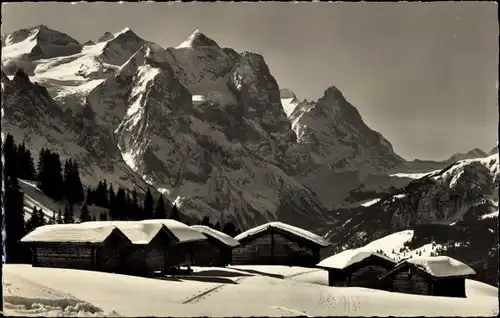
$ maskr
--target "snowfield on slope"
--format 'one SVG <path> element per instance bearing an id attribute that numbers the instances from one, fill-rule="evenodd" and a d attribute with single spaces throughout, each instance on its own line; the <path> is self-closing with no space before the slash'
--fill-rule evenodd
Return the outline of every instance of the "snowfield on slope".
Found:
<path id="1" fill-rule="evenodd" d="M 152 279 L 97 272 L 66 269 L 34 268 L 29 265 L 9 265 L 4 265 L 4 311 L 8 315 L 79 316 L 169 316 L 185 317 L 207 316 L 211 317 L 236 316 L 346 316 L 496 316 L 498 312 L 497 288 L 471 280 L 466 281 L 468 298 L 457 299 L 453 298 L 410 295 L 358 288 L 327 287 L 325 271 L 304 268 L 302 272 L 295 270 L 294 276 L 286 275 L 285 279 L 271 277 L 265 274 L 267 266 L 255 266 L 244 269 L 230 270 L 223 268 L 209 268 L 212 275 L 203 277 L 203 272 L 199 267 L 192 276 L 158 279 Z M 271 271 L 275 274 L 280 273 L 279 266 L 274 266 Z M 264 274 L 244 274 L 250 269 Z M 283 273 L 287 274 L 286 267 L 282 265 Z"/>

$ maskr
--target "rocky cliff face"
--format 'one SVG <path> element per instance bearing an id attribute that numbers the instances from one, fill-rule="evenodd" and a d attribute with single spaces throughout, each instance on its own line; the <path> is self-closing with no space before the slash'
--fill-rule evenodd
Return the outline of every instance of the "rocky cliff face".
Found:
<path id="1" fill-rule="evenodd" d="M 296 177 L 304 184 L 317 193 L 322 203 L 331 208 L 342 204 L 352 189 L 358 188 L 369 174 L 380 174 L 404 161 L 394 151 L 391 144 L 379 133 L 372 130 L 365 124 L 356 108 L 350 104 L 336 87 L 329 87 L 318 101 L 306 101 L 298 102 L 289 116 L 300 150 L 294 153 L 292 161 L 297 162 Z M 289 103 L 291 94 L 283 91 L 285 99 L 284 103 Z M 297 99 L 292 97 L 292 101 Z"/>
<path id="2" fill-rule="evenodd" d="M 62 159 L 72 158 L 78 161 L 81 167 L 82 181 L 87 184 L 94 184 L 103 179 L 107 179 L 116 185 L 131 189 L 135 186 L 141 191 L 146 189 L 147 185 L 142 179 L 137 177 L 121 159 L 117 148 L 112 139 L 92 119 L 85 111 L 76 116 L 64 111 L 52 98 L 46 88 L 36 83 L 32 83 L 26 73 L 20 69 L 11 80 L 2 71 L 2 109 L 3 115 L 2 126 L 4 133 L 11 133 L 17 142 L 24 141 L 36 156 L 43 147 L 59 153 Z"/>
<path id="3" fill-rule="evenodd" d="M 294 166 L 288 163 L 288 155 L 296 143 L 296 137 L 282 108 L 278 86 L 262 56 L 248 52 L 238 53 L 231 49 L 222 48 L 198 30 L 178 47 L 165 50 L 157 45 L 142 39 L 128 28 L 116 33 L 107 33 L 95 42 L 87 42 L 77 54 L 50 58 L 38 64 L 31 77 L 45 86 L 50 103 L 41 105 L 39 109 L 53 107 L 55 112 L 48 117 L 59 120 L 57 126 L 71 127 L 49 141 L 36 143 L 20 130 L 16 120 L 11 113 L 6 118 L 16 139 L 26 141 L 37 152 L 43 145 L 77 159 L 89 174 L 82 179 L 90 184 L 104 178 L 113 183 L 133 185 L 147 182 L 176 202 L 184 213 L 199 218 L 207 215 L 222 221 L 232 220 L 245 228 L 267 221 L 277 219 L 312 229 L 329 219 L 328 213 L 312 191 L 298 182 L 293 176 Z M 45 136 L 58 129 L 42 122 L 27 124 L 36 127 Z M 32 114 L 25 111 L 18 115 L 33 122 Z M 14 109 L 17 103 L 12 100 L 4 107 Z"/>
<path id="4" fill-rule="evenodd" d="M 134 171 L 153 184 L 179 205 L 185 213 L 200 216 L 207 214 L 215 218 L 235 221 L 245 227 L 276 219 L 287 220 L 292 223 L 304 222 L 310 226 L 325 218 L 326 212 L 313 193 L 280 168 L 285 161 L 287 146 L 295 141 L 295 135 L 292 131 L 281 106 L 278 87 L 261 55 L 247 52 L 239 54 L 231 50 L 222 49 L 214 42 L 198 31 L 177 48 L 171 48 L 163 52 L 145 47 L 130 59 L 115 76 L 96 88 L 102 96 L 110 96 L 124 87 L 126 94 L 118 98 L 112 98 L 117 105 L 127 105 L 126 114 L 116 130 L 116 137 L 124 159 Z"/>

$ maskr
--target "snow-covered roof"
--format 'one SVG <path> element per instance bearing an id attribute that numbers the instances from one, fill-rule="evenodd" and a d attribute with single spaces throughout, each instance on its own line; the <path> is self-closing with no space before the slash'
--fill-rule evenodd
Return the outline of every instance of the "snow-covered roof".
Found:
<path id="1" fill-rule="evenodd" d="M 358 263 L 371 256 L 376 256 L 396 264 L 396 262 L 389 257 L 382 254 L 367 250 L 359 249 L 349 249 L 351 250 L 346 250 L 325 259 L 316 265 L 317 267 L 337 269 L 344 269 L 354 264 Z"/>
<path id="2" fill-rule="evenodd" d="M 131 221 L 94 221 L 90 222 L 84 222 L 79 225 L 86 228 L 96 228 L 105 226 L 109 225 L 117 227 L 124 235 L 128 237 L 130 241 L 134 244 L 149 244 L 165 227 L 161 224 L 150 224 Z"/>
<path id="3" fill-rule="evenodd" d="M 121 231 L 114 226 L 110 225 L 106 225 L 90 228 L 83 227 L 81 224 L 57 224 L 53 225 L 47 225 L 39 227 L 22 238 L 20 242 L 42 242 L 53 243 L 57 242 L 62 243 L 102 243 L 115 231 Z"/>
<path id="4" fill-rule="evenodd" d="M 171 219 L 152 219 L 140 221 L 140 223 L 159 224 L 163 224 L 175 237 L 179 243 L 185 243 L 195 241 L 206 240 L 205 235 L 198 231 L 185 224 L 175 220 Z"/>
<path id="5" fill-rule="evenodd" d="M 329 246 L 330 242 L 319 236 L 313 233 L 303 229 L 287 224 L 280 222 L 271 222 L 256 227 L 248 230 L 236 236 L 235 239 L 239 241 L 246 239 L 246 238 L 254 236 L 271 228 L 278 229 L 289 233 L 307 240 L 315 244 L 325 247 Z"/>
<path id="6" fill-rule="evenodd" d="M 228 246 L 233 247 L 240 245 L 240 243 L 235 239 L 228 235 L 224 233 L 203 225 L 194 225 L 190 227 L 206 235 L 218 240 L 219 241 Z"/>
<path id="7" fill-rule="evenodd" d="M 426 257 L 416 257 L 405 260 L 405 262 L 416 265 L 416 266 L 432 276 L 443 278 L 441 277 L 463 276 L 474 275 L 475 271 L 467 265 L 455 259 L 451 258 L 447 256 L 430 256 Z"/>

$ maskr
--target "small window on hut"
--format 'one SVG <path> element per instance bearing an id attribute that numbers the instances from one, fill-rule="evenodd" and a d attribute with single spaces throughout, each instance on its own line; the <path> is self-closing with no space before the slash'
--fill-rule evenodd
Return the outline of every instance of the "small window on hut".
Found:
<path id="1" fill-rule="evenodd" d="M 413 273 L 412 274 L 412 269 L 410 266 L 408 269 L 408 276 L 411 277 Z"/>

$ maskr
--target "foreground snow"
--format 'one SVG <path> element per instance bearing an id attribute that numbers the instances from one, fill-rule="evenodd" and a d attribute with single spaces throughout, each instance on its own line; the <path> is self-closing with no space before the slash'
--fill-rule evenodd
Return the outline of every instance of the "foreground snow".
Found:
<path id="1" fill-rule="evenodd" d="M 498 314 L 497 288 L 471 280 L 467 281 L 467 299 L 461 299 L 409 295 L 358 288 L 327 287 L 327 272 L 318 269 L 292 268 L 281 266 L 249 266 L 230 269 L 218 268 L 195 268 L 194 275 L 187 277 L 153 279 L 78 270 L 43 268 L 34 268 L 28 265 L 4 265 L 4 307 L 6 315 L 71 316 L 258 316 L 399 316 L 491 316 Z M 266 274 L 285 274 L 283 280 Z"/>

